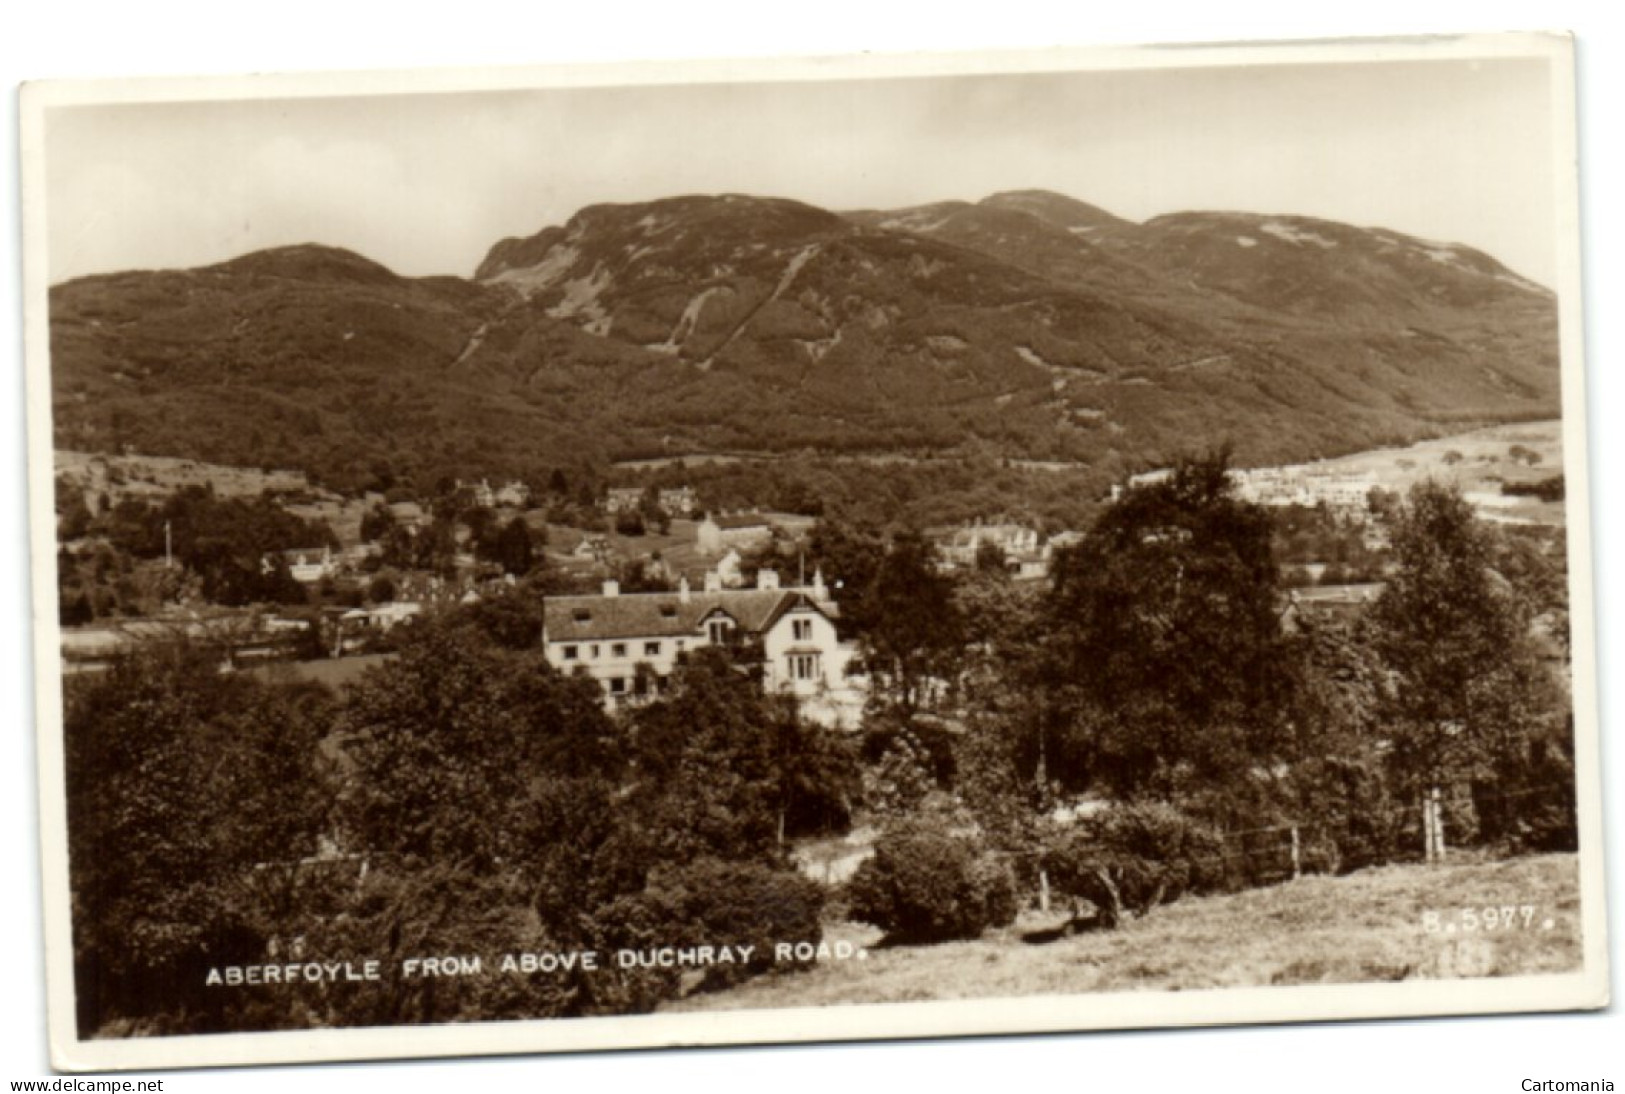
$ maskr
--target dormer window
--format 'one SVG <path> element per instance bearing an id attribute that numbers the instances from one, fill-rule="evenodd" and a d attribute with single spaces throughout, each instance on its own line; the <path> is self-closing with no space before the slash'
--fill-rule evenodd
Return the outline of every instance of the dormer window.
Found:
<path id="1" fill-rule="evenodd" d="M 792 636 L 795 641 L 810 641 L 812 637 L 812 621 L 808 619 L 798 619 L 792 621 Z"/>
<path id="2" fill-rule="evenodd" d="M 590 610 L 583 608 L 575 608 L 573 614 L 574 622 L 581 623 L 590 622 L 592 617 Z"/>
<path id="3" fill-rule="evenodd" d="M 707 628 L 708 640 L 714 645 L 726 645 L 729 641 L 733 629 L 731 621 L 725 618 L 719 618 L 708 621 Z"/>

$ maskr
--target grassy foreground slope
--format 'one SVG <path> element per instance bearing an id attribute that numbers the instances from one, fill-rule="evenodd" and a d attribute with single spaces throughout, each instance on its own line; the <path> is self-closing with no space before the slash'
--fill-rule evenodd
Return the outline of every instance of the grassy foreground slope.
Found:
<path id="1" fill-rule="evenodd" d="M 1023 941 L 1024 924 L 967 943 L 870 948 L 865 957 L 770 975 L 727 992 L 693 996 L 668 1006 L 672 1011 L 768 1008 L 1135 990 L 1182 990 L 1229 987 L 1522 975 L 1573 971 L 1582 964 L 1577 861 L 1574 855 L 1549 855 L 1505 861 L 1391 866 L 1340 877 L 1313 877 L 1231 895 L 1187 900 L 1155 910 L 1113 932 L 1086 933 L 1039 945 Z M 1462 909 L 1509 906 L 1534 908 L 1527 927 L 1520 911 L 1511 929 L 1462 929 Z M 863 925 L 842 923 L 827 929 L 825 937 L 875 947 L 881 932 Z M 1431 933 L 1424 924 L 1428 911 L 1440 913 L 1439 930 Z"/>

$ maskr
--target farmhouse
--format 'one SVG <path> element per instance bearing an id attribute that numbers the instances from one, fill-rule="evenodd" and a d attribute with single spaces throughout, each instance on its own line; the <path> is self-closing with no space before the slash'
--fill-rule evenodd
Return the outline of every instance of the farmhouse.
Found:
<path id="1" fill-rule="evenodd" d="M 845 722 L 862 704 L 845 672 L 854 650 L 837 639 L 834 622 L 837 611 L 820 572 L 807 587 L 781 587 L 776 571 L 762 570 L 752 589 L 724 589 L 715 574 L 708 574 L 703 591 L 692 591 L 685 578 L 675 592 L 621 594 L 616 581 L 606 581 L 600 595 L 549 598 L 544 609 L 544 644 L 547 661 L 562 672 L 588 674 L 600 683 L 608 708 L 645 701 L 664 692 L 681 654 L 712 645 L 745 651 L 760 660 L 762 686 L 769 692 L 796 696 L 805 715 L 830 725 Z"/>

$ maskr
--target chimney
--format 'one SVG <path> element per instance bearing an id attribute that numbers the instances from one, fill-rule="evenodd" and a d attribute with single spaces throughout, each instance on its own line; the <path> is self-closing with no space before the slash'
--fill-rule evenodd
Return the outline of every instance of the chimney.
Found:
<path id="1" fill-rule="evenodd" d="M 776 590 L 780 588 L 779 576 L 776 570 L 768 569 L 762 569 L 757 572 L 756 587 L 760 590 Z"/>
<path id="2" fill-rule="evenodd" d="M 708 593 L 720 592 L 722 587 L 721 575 L 717 571 L 714 570 L 706 572 L 704 580 L 704 591 Z"/>
<path id="3" fill-rule="evenodd" d="M 679 602 L 683 604 L 688 604 L 691 600 L 691 594 L 689 582 L 686 575 L 680 578 L 678 586 L 678 594 Z"/>
<path id="4" fill-rule="evenodd" d="M 619 584 L 617 580 L 613 579 L 607 579 L 603 582 L 602 591 L 603 597 L 617 597 L 619 594 Z"/>
<path id="5" fill-rule="evenodd" d="M 813 578 L 812 592 L 815 599 L 822 600 L 828 599 L 828 592 L 820 565 L 815 570 Z"/>

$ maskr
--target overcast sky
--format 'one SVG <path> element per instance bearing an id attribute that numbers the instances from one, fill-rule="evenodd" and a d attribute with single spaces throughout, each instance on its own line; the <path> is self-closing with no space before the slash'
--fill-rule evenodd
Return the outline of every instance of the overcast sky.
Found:
<path id="1" fill-rule="evenodd" d="M 267 247 L 313 241 L 350 248 L 405 274 L 470 274 L 493 242 L 562 222 L 583 205 L 704 192 L 735 192 L 792 197 L 832 209 L 887 208 L 1031 187 L 1055 190 L 1135 220 L 1181 210 L 1227 209 L 1317 216 L 1476 246 L 1537 281 L 1554 283 L 1555 191 L 1548 67 L 1542 60 L 1500 59 L 631 87 L 62 107 L 49 111 L 46 135 L 50 281 L 118 269 L 197 266 Z"/>

